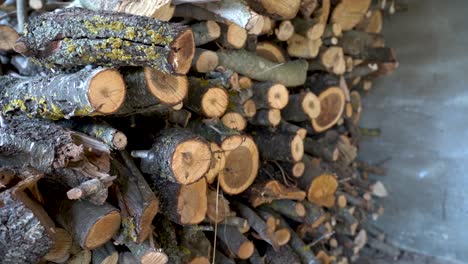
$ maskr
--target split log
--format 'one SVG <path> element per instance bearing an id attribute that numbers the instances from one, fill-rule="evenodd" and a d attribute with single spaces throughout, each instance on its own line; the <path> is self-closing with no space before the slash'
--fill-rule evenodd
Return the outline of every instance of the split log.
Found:
<path id="1" fill-rule="evenodd" d="M 80 8 L 71 8 L 41 15 L 31 19 L 27 29 L 27 34 L 19 39 L 14 49 L 24 55 L 36 57 L 44 65 L 67 68 L 92 64 L 114 67 L 125 66 L 145 66 L 152 67 L 167 73 L 174 73 L 185 74 L 189 69 L 194 53 L 194 41 L 191 29 L 181 25 L 155 20 L 150 18 L 106 11 L 93 11 Z"/>
<path id="2" fill-rule="evenodd" d="M 331 16 L 331 22 L 340 24 L 345 31 L 351 29 L 357 25 L 364 17 L 368 10 L 370 6 L 371 0 L 344 0 L 335 7 Z"/>
<path id="3" fill-rule="evenodd" d="M 124 133 L 112 127 L 108 124 L 104 122 L 98 122 L 94 121 L 88 122 L 77 122 L 77 120 L 65 120 L 59 124 L 74 130 L 81 132 L 98 139 L 111 147 L 111 148 L 119 150 L 125 149 L 127 142 L 127 138 Z"/>
<path id="4" fill-rule="evenodd" d="M 285 86 L 278 83 L 265 82 L 263 83 L 255 83 L 252 88 L 253 94 L 252 100 L 253 99 L 257 108 L 276 109 L 282 109 L 288 104 L 289 98 L 289 92 Z"/>
<path id="5" fill-rule="evenodd" d="M 150 68 L 138 68 L 127 68 L 123 70 L 125 81 L 128 87 L 126 99 L 122 106 L 117 113 L 119 115 L 127 115 L 139 113 L 153 113 L 158 110 L 167 108 L 174 105 L 181 103 L 188 93 L 188 81 L 186 76 L 180 76 L 172 75 Z"/>
<path id="6" fill-rule="evenodd" d="M 225 0 L 220 2 L 201 4 L 197 5 L 223 18 L 228 21 L 237 25 L 245 29 L 249 34 L 253 34 L 258 35 L 261 31 L 263 27 L 264 21 L 262 16 L 255 12 L 242 0 Z"/>
<path id="7" fill-rule="evenodd" d="M 119 254 L 112 243 L 110 242 L 105 243 L 103 246 L 92 251 L 92 263 L 95 264 L 117 264 L 119 260 Z"/>
<path id="8" fill-rule="evenodd" d="M 183 185 L 165 180 L 161 178 L 157 179 L 153 178 L 150 183 L 159 195 L 160 201 L 160 212 L 168 217 L 172 221 L 182 225 L 197 224 L 204 220 L 207 210 L 207 187 L 206 180 L 203 178 L 193 183 L 187 185 Z"/>
<path id="9" fill-rule="evenodd" d="M 44 210 L 33 198 L 28 196 L 28 188 L 36 184 L 39 179 L 44 175 L 32 169 L 25 169 L 21 172 L 23 180 L 11 188 L 0 193 L 0 221 L 2 225 L 0 228 L 0 253 L 2 256 L 0 263 L 37 263 L 53 248 L 54 242 L 53 229 L 55 225 Z"/>
<path id="10" fill-rule="evenodd" d="M 247 41 L 247 31 L 243 28 L 235 24 L 231 24 L 227 25 L 221 24 L 221 36 L 219 40 L 219 41 L 223 47 L 227 48 L 236 49 L 240 49 L 244 47 Z"/>
<path id="11" fill-rule="evenodd" d="M 163 178 L 175 182 L 183 184 L 190 184 L 200 179 L 208 170 L 211 158 L 211 153 L 208 144 L 202 139 L 189 131 L 175 128 L 164 130 L 157 136 L 151 150 L 132 151 L 131 156 L 141 158 L 141 163 L 140 168 L 145 173 L 152 174 L 151 179 L 155 181 L 159 178 Z"/>
<path id="12" fill-rule="evenodd" d="M 294 18 L 297 14 L 299 10 L 301 2 L 300 0 L 277 1 L 271 0 L 247 0 L 249 6 L 257 12 L 261 14 L 272 18 L 278 20 L 283 20 L 290 19 Z"/>
<path id="13" fill-rule="evenodd" d="M 221 117 L 225 112 L 228 106 L 229 101 L 227 92 L 222 88 L 220 81 L 216 79 L 212 80 L 206 80 L 193 77 L 189 77 L 190 89 L 191 91 L 188 96 L 184 102 L 184 105 L 189 109 L 199 114 L 210 118 L 215 117 Z"/>
<path id="14" fill-rule="evenodd" d="M 197 48 L 194 57 L 192 61 L 192 69 L 197 72 L 204 73 L 213 71 L 218 65 L 218 55 L 214 51 Z"/>
<path id="15" fill-rule="evenodd" d="M 22 112 L 30 116 L 54 119 L 68 118 L 74 116 L 105 115 L 113 113 L 119 109 L 123 102 L 125 97 L 125 84 L 120 74 L 115 70 L 103 68 L 96 69 L 84 69 L 75 73 L 70 74 L 60 73 L 51 75 L 44 77 L 39 75 L 31 78 L 21 78 L 10 76 L 5 76 L 0 79 L 0 83 L 3 88 L 0 97 L 0 104 L 2 108 L 2 113 L 7 114 L 17 111 Z"/>
<path id="16" fill-rule="evenodd" d="M 277 109 L 260 109 L 253 118 L 249 119 L 249 123 L 250 123 L 257 126 L 272 127 L 276 127 L 281 121 L 281 111 Z"/>
<path id="17" fill-rule="evenodd" d="M 285 54 L 284 56 L 284 51 L 278 46 L 270 42 L 261 42 L 257 43 L 255 53 L 256 51 L 256 54 L 264 58 L 273 62 L 281 63 L 285 63 L 286 61 Z"/>
<path id="18" fill-rule="evenodd" d="M 7 25 L 1 25 L 0 28 L 0 51 L 7 52 L 12 51 L 16 43 L 20 36 L 19 35 L 15 29 Z"/>
<path id="19" fill-rule="evenodd" d="M 54 244 L 51 250 L 44 256 L 44 260 L 45 260 L 57 263 L 64 263 L 68 260 L 70 256 L 70 252 L 73 242 L 71 235 L 64 229 L 60 228 L 54 228 L 52 234 L 53 232 L 53 238 Z"/>
<path id="20" fill-rule="evenodd" d="M 79 4 L 86 8 L 97 11 L 102 10 L 118 12 L 123 12 L 143 16 L 151 16 L 157 10 L 170 1 L 171 0 L 162 0 L 140 1 L 134 2 L 126 0 L 115 0 L 111 1 L 101 0 L 96 1 L 94 0 L 78 0 Z"/>
<path id="21" fill-rule="evenodd" d="M 265 254 L 265 264 L 282 264 L 286 263 L 291 264 L 300 264 L 301 260 L 291 248 L 289 245 L 287 245 L 280 247 L 277 251 L 271 248 L 268 248 Z"/>
<path id="22" fill-rule="evenodd" d="M 71 234 L 73 238 L 82 248 L 91 250 L 99 247 L 109 241 L 118 230 L 121 223 L 121 216 L 119 210 L 107 203 L 98 206 L 85 200 L 71 201 L 65 198 L 62 190 L 60 189 L 61 185 L 50 180 L 42 183 L 39 187 L 45 199 L 45 205 L 48 212 L 59 224 Z"/>
<path id="23" fill-rule="evenodd" d="M 265 130 L 257 131 L 254 137 L 260 151 L 261 156 L 265 160 L 275 160 L 291 162 L 297 162 L 301 160 L 304 154 L 303 141 L 300 137 L 296 135 L 275 133 Z"/>
<path id="24" fill-rule="evenodd" d="M 191 26 L 194 36 L 194 42 L 196 46 L 200 46 L 204 44 L 208 43 L 217 39 L 221 36 L 221 29 L 219 25 L 219 24 L 214 21 L 210 20 L 206 21 L 204 21 L 194 24 Z"/>
<path id="25" fill-rule="evenodd" d="M 285 20 L 280 23 L 277 29 L 275 29 L 275 34 L 278 40 L 282 41 L 286 41 L 290 39 L 294 34 L 294 27 L 291 21 L 287 20 Z"/>
<path id="26" fill-rule="evenodd" d="M 299 122 L 309 120 L 313 118 L 317 118 L 321 112 L 320 101 L 316 95 L 310 92 L 302 92 L 290 96 L 289 101 L 287 105 L 282 111 L 282 116 L 284 120 L 288 121 Z"/>
<path id="27" fill-rule="evenodd" d="M 229 50 L 224 51 L 218 51 L 219 60 L 219 64 L 258 81 L 271 81 L 276 83 L 280 83 L 286 86 L 299 86 L 304 84 L 307 74 L 308 63 L 306 61 L 302 60 L 291 61 L 283 64 L 274 63 L 252 53 L 241 50 Z"/>
<path id="28" fill-rule="evenodd" d="M 254 250 L 254 244 L 250 241 L 241 233 L 234 227 L 227 225 L 219 225 L 218 228 L 217 236 L 221 241 L 225 243 L 229 250 L 229 251 L 234 253 L 238 258 L 243 259 L 247 259 L 253 254 Z"/>
<path id="29" fill-rule="evenodd" d="M 120 196 L 121 202 L 120 206 L 124 208 L 129 215 L 127 221 L 131 222 L 134 230 L 130 230 L 136 234 L 136 242 L 139 243 L 145 240 L 151 234 L 151 223 L 158 211 L 159 202 L 155 195 L 141 173 L 126 152 L 121 152 L 119 156 L 123 163 L 120 163 L 115 157 L 112 163 L 113 167 L 117 175 L 117 179 L 115 183 L 118 187 L 118 196 Z"/>

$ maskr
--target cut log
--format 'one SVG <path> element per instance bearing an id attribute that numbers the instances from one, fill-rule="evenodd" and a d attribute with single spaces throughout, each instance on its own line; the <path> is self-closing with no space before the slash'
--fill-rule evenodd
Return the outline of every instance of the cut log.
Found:
<path id="1" fill-rule="evenodd" d="M 343 33 L 341 40 L 340 38 L 340 43 L 343 48 L 344 53 L 352 56 L 356 58 L 368 48 L 375 48 L 384 47 L 385 41 L 381 34 L 369 33 L 363 31 L 351 30 Z"/>
<path id="2" fill-rule="evenodd" d="M 253 92 L 253 99 L 257 108 L 276 109 L 282 109 L 288 104 L 289 98 L 289 92 L 285 86 L 278 83 L 264 82 L 262 83 L 255 83 L 252 88 Z"/>
<path id="3" fill-rule="evenodd" d="M 134 229 L 132 232 L 136 234 L 136 242 L 139 243 L 145 240 L 151 234 L 151 223 L 158 211 L 159 202 L 155 195 L 139 170 L 130 157 L 126 152 L 121 152 L 119 156 L 122 163 L 115 158 L 113 159 L 112 164 L 117 175 L 117 179 L 115 183 L 118 187 L 117 191 L 121 199 L 121 206 L 129 213 L 127 221 L 131 222 Z"/>
<path id="4" fill-rule="evenodd" d="M 262 16 L 255 12 L 242 0 L 226 0 L 213 3 L 199 4 L 199 6 L 243 28 L 250 34 L 258 35 L 261 31 L 263 27 L 264 21 Z"/>
<path id="5" fill-rule="evenodd" d="M 98 139 L 108 145 L 114 149 L 121 150 L 125 148 L 127 144 L 127 138 L 124 133 L 114 128 L 108 124 L 104 122 L 77 122 L 77 120 L 65 120 L 59 123 L 68 128 L 81 132 Z"/>
<path id="6" fill-rule="evenodd" d="M 119 254 L 112 243 L 110 242 L 105 243 L 103 246 L 92 251 L 92 263 L 95 264 L 117 264 L 119 260 Z"/>
<path id="7" fill-rule="evenodd" d="M 286 107 L 282 110 L 281 114 L 284 120 L 288 121 L 299 122 L 309 120 L 313 118 L 317 118 L 321 112 L 320 101 L 316 95 L 310 92 L 302 92 L 297 94 L 291 95 L 288 103 Z"/>
<path id="8" fill-rule="evenodd" d="M 2 108 L 2 113 L 12 113 L 19 111 L 31 116 L 53 119 L 60 119 L 75 116 L 104 115 L 113 113 L 119 109 L 125 97 L 125 84 L 120 74 L 115 70 L 103 68 L 96 69 L 84 69 L 78 72 L 70 74 L 61 73 L 51 75 L 44 77 L 39 75 L 31 78 L 21 78 L 10 76 L 5 76 L 0 79 L 0 83 L 2 87 L 0 104 Z"/>
<path id="9" fill-rule="evenodd" d="M 221 188 L 227 193 L 232 195 L 241 193 L 251 186 L 257 176 L 259 165 L 259 153 L 256 145 L 253 139 L 249 136 L 243 134 L 242 138 L 242 142 L 235 147 L 225 151 L 226 159 L 225 169 L 221 171 L 218 178 Z"/>
<path id="10" fill-rule="evenodd" d="M 227 225 L 219 225 L 218 228 L 217 237 L 226 244 L 230 252 L 233 252 L 238 258 L 243 259 L 247 259 L 253 254 L 254 248 L 254 244 L 250 241 L 241 233 L 234 227 Z"/>
<path id="11" fill-rule="evenodd" d="M 305 168 L 305 164 L 301 161 L 293 163 L 289 162 L 279 162 L 279 164 L 284 171 L 290 176 L 296 178 L 298 178 L 302 176 L 304 172 Z"/>
<path id="12" fill-rule="evenodd" d="M 28 25 L 27 34 L 19 39 L 14 50 L 24 55 L 36 57 L 42 64 L 58 68 L 63 67 L 67 68 L 92 64 L 114 67 L 125 66 L 145 66 L 152 67 L 167 73 L 174 73 L 185 74 L 189 69 L 194 53 L 194 41 L 191 29 L 182 25 L 159 21 L 148 17 L 144 17 L 106 11 L 93 11 L 80 8 L 68 8 L 34 17 Z"/>
<path id="13" fill-rule="evenodd" d="M 175 6 L 169 2 L 163 5 L 154 12 L 151 16 L 153 18 L 162 21 L 170 21 L 174 15 L 175 11 Z M 163 0 L 165 1 L 167 0 Z"/>
<path id="14" fill-rule="evenodd" d="M 227 25 L 221 24 L 221 36 L 219 40 L 222 46 L 226 48 L 240 49 L 244 47 L 247 41 L 247 31 L 243 28 L 235 24 L 231 24 Z"/>
<path id="15" fill-rule="evenodd" d="M 198 230 L 195 228 L 185 227 L 182 232 L 181 237 L 180 247 L 184 249 L 188 253 L 186 259 L 184 263 L 193 264 L 210 264 L 210 257 L 212 249 L 211 243 L 207 238 L 202 231 Z"/>
<path id="16" fill-rule="evenodd" d="M 0 221 L 2 224 L 0 228 L 0 253 L 2 256 L 1 263 L 37 263 L 53 248 L 54 242 L 53 229 L 55 225 L 44 210 L 33 198 L 29 197 L 27 189 L 36 184 L 39 179 L 44 175 L 32 169 L 24 169 L 21 173 L 24 179 L 13 187 L 0 193 Z"/>
<path id="17" fill-rule="evenodd" d="M 60 185 L 50 180 L 39 186 L 42 194 L 44 195 L 46 208 L 48 212 L 58 223 L 71 234 L 73 238 L 82 248 L 91 250 L 99 247 L 106 243 L 119 229 L 121 222 L 121 216 L 119 210 L 107 203 L 98 206 L 93 204 L 86 200 L 76 201 L 67 200 L 64 195 Z"/>
<path id="18" fill-rule="evenodd" d="M 319 94 L 321 110 L 320 115 L 316 118 L 312 120 L 312 128 L 318 133 L 325 131 L 335 125 L 341 117 L 344 110 L 345 104 L 345 97 L 343 91 L 338 87 L 331 87 Z"/>
<path id="19" fill-rule="evenodd" d="M 328 71 L 337 75 L 341 75 L 345 73 L 346 69 L 346 63 L 344 58 L 343 49 L 339 47 L 332 46 L 320 52 L 319 59 L 317 60 L 312 60 L 309 64 L 309 70 L 313 71 L 314 70 L 321 70 Z"/>
<path id="20" fill-rule="evenodd" d="M 155 181 L 159 178 L 164 178 L 171 181 L 183 184 L 190 184 L 200 179 L 208 170 L 211 158 L 211 153 L 208 144 L 202 139 L 190 131 L 174 128 L 164 130 L 157 136 L 153 145 L 152 149 L 143 151 L 133 151 L 131 156 L 141 158 L 141 163 L 140 168 L 145 173 L 152 174 L 151 178 Z"/>
<path id="21" fill-rule="evenodd" d="M 144 264 L 164 264 L 168 263 L 169 258 L 163 250 L 159 248 L 152 246 L 148 240 L 138 244 L 132 241 L 126 241 L 125 245 L 127 246 L 132 253 L 134 257 L 139 263 Z"/>
<path id="22" fill-rule="evenodd" d="M 290 62 L 279 64 L 269 61 L 261 57 L 249 52 L 241 50 L 227 50 L 225 51 L 218 51 L 219 60 L 221 65 L 258 81 L 271 81 L 276 83 L 280 83 L 286 86 L 299 86 L 304 84 L 307 74 L 308 63 L 303 60 L 290 61 Z"/>
<path id="23" fill-rule="evenodd" d="M 184 185 L 172 182 L 160 178 L 152 180 L 150 184 L 154 186 L 155 191 L 159 194 L 160 202 L 160 212 L 168 217 L 172 221 L 182 225 L 197 224 L 204 220 L 207 210 L 207 187 L 206 180 L 203 178 L 192 184 Z"/>
<path id="24" fill-rule="evenodd" d="M 194 121 L 189 124 L 189 127 L 196 133 L 200 135 L 204 138 L 219 145 L 223 151 L 227 151 L 234 150 L 240 146 L 244 140 L 244 136 L 239 133 L 241 132 L 226 127 L 223 123 L 218 120 L 203 120 L 201 121 Z"/>
<path id="25" fill-rule="evenodd" d="M 304 222 L 304 218 L 306 214 L 306 210 L 303 204 L 302 203 L 291 200 L 276 200 L 274 201 L 264 207 L 266 208 L 270 208 L 284 216 L 288 218 L 297 222 L 302 223 Z"/>
<path id="26" fill-rule="evenodd" d="M 227 218 L 231 216 L 234 216 L 234 211 L 233 213 L 230 209 L 229 202 L 222 194 L 218 194 L 216 191 L 212 190 L 208 190 L 207 195 L 208 204 L 207 209 L 207 218 L 213 223 L 219 223 L 223 222 Z"/>
<path id="27" fill-rule="evenodd" d="M 241 89 L 249 89 L 253 86 L 253 82 L 252 81 L 249 77 L 244 76 L 240 76 L 242 77 L 239 77 L 239 85 Z"/>
<path id="28" fill-rule="evenodd" d="M 215 81 L 208 81 L 200 78 L 190 77 L 189 80 L 191 92 L 188 95 L 188 96 L 184 102 L 184 105 L 191 110 L 199 114 L 210 118 L 217 117 L 221 117 L 225 112 L 228 106 L 229 101 L 227 92 Z"/>
<path id="29" fill-rule="evenodd" d="M 307 135 L 307 131 L 306 129 L 293 124 L 287 122 L 283 120 L 282 120 L 277 128 L 281 133 L 288 134 L 292 134 L 297 135 L 303 139 L 305 139 Z"/>
<path id="30" fill-rule="evenodd" d="M 92 255 L 91 251 L 87 249 L 82 249 L 84 250 L 81 250 L 75 254 L 68 260 L 67 264 L 90 264 L 92 259 Z"/>
<path id="31" fill-rule="evenodd" d="M 251 117 L 255 116 L 257 110 L 257 106 L 254 100 L 251 99 L 253 95 L 253 90 L 251 89 L 244 89 L 240 91 L 235 91 L 231 90 L 229 93 L 229 103 L 228 110 L 231 111 L 238 113 L 245 117 Z"/>
<path id="32" fill-rule="evenodd" d="M 284 56 L 284 51 L 278 46 L 270 42 L 261 42 L 257 43 L 256 48 L 256 54 L 264 58 L 273 62 L 281 63 L 285 63 L 286 61 L 285 54 Z"/>
<path id="33" fill-rule="evenodd" d="M 272 18 L 278 20 L 283 20 L 290 19 L 294 18 L 297 14 L 299 10 L 301 2 L 300 0 L 277 1 L 273 0 L 247 0 L 248 4 L 252 7 L 252 9 L 261 14 Z"/>
<path id="34" fill-rule="evenodd" d="M 294 57 L 303 58 L 307 59 L 314 58 L 319 54 L 320 47 L 322 46 L 322 40 L 319 38 L 315 40 L 312 40 L 298 34 L 294 34 L 291 38 L 288 39 L 288 44 L 287 51 L 290 56 Z"/>
<path id="35" fill-rule="evenodd" d="M 255 230 L 259 237 L 269 244 L 275 249 L 277 250 L 279 247 L 274 235 L 274 230 L 269 227 L 261 217 L 256 214 L 256 212 L 247 206 L 237 202 L 235 205 L 241 216 L 243 216 L 249 223 L 253 230 Z"/>
<path id="36" fill-rule="evenodd" d="M 274 232 L 274 235 L 275 239 L 280 247 L 283 246 L 287 245 L 289 243 L 291 236 L 290 230 L 289 230 L 285 228 L 280 228 Z"/>
<path id="37" fill-rule="evenodd" d="M 271 248 L 268 248 L 265 254 L 265 264 L 282 264 L 286 263 L 291 264 L 300 264 L 301 262 L 300 258 L 294 252 L 289 245 L 284 245 L 286 246 L 279 247 L 281 248 L 277 251 Z"/>
<path id="38" fill-rule="evenodd" d="M 143 1 L 139 1 L 135 2 L 126 0 L 114 0 L 110 1 L 102 0 L 94 1 L 96 0 L 78 0 L 83 7 L 94 10 L 103 10 L 128 13 L 136 15 L 145 16 L 151 16 L 157 10 L 170 1 L 171 0 L 159 0 Z"/>
<path id="39" fill-rule="evenodd" d="M 1 25 L 0 28 L 0 51 L 7 52 L 12 51 L 16 43 L 20 36 L 19 35 L 15 29 L 7 25 Z"/>
<path id="40" fill-rule="evenodd" d="M 209 169 L 205 175 L 208 184 L 212 184 L 215 180 L 220 172 L 224 169 L 226 161 L 225 153 L 224 152 L 218 144 L 214 142 L 210 142 L 210 150 L 212 154 L 210 162 L 210 166 Z"/>
<path id="41" fill-rule="evenodd" d="M 196 71 L 197 72 L 204 73 L 213 71 L 218 65 L 218 55 L 213 51 L 197 48 L 195 52 L 195 55 L 192 62 L 192 69 Z"/>
<path id="42" fill-rule="evenodd" d="M 194 36 L 194 42 L 196 46 L 199 46 L 208 43 L 217 39 L 221 36 L 221 29 L 219 25 L 219 24 L 214 21 L 210 20 L 206 21 L 204 21 L 194 24 L 191 26 Z"/>
<path id="43" fill-rule="evenodd" d="M 256 115 L 251 119 L 248 122 L 252 124 L 258 126 L 272 127 L 276 127 L 281 121 L 281 111 L 277 109 L 262 109 L 258 111 L 257 111 Z"/>
<path id="44" fill-rule="evenodd" d="M 279 182 L 275 180 L 259 180 L 253 184 L 251 188 L 247 191 L 247 195 L 250 203 L 253 207 L 257 207 L 261 205 L 266 203 L 270 203 L 275 200 L 287 199 L 300 201 L 305 199 L 306 195 L 304 191 L 294 187 L 287 187 L 283 185 Z"/>
<path id="45" fill-rule="evenodd" d="M 68 260 L 70 256 L 70 252 L 73 242 L 71 235 L 65 230 L 61 228 L 54 228 L 52 233 L 53 233 L 54 246 L 52 248 L 44 257 L 45 260 L 57 263 L 64 263 Z"/>
<path id="46" fill-rule="evenodd" d="M 263 130 L 261 131 L 257 131 L 254 137 L 259 149 L 261 155 L 264 160 L 275 160 L 291 162 L 297 162 L 301 160 L 304 153 L 303 142 L 302 138 L 296 135 L 275 133 L 268 131 Z"/>
<path id="47" fill-rule="evenodd" d="M 308 38 L 308 39 L 315 40 L 321 38 L 324 33 L 326 25 L 325 23 L 319 23 L 318 19 L 305 19 L 297 17 L 291 22 L 295 25 L 294 26 L 295 32 L 298 34 Z"/>
<path id="48" fill-rule="evenodd" d="M 185 98 L 188 92 L 188 81 L 186 76 L 179 76 L 167 74 L 151 68 L 138 68 L 127 68 L 123 70 L 125 81 L 128 87 L 127 94 L 125 101 L 117 114 L 120 115 L 126 115 L 140 113 L 149 113 L 178 104 Z"/>
<path id="49" fill-rule="evenodd" d="M 327 161 L 337 161 L 339 156 L 339 151 L 337 145 L 339 138 L 339 134 L 334 131 L 327 131 L 323 137 L 319 139 L 306 138 L 304 141 L 304 151 L 308 154 L 323 159 Z"/>
<path id="50" fill-rule="evenodd" d="M 344 0 L 335 7 L 331 16 L 331 22 L 340 24 L 345 31 L 351 29 L 357 25 L 364 17 L 368 10 L 370 6 L 371 0 Z"/>
<path id="51" fill-rule="evenodd" d="M 287 20 L 285 20 L 280 23 L 277 29 L 275 29 L 275 34 L 278 40 L 282 41 L 286 41 L 290 39 L 294 34 L 294 27 L 291 21 Z"/>
<path id="52" fill-rule="evenodd" d="M 224 114 L 224 115 L 221 119 L 224 125 L 230 128 L 235 130 L 242 131 L 246 128 L 247 124 L 247 120 L 242 116 L 242 114 L 235 112 L 228 112 Z"/>

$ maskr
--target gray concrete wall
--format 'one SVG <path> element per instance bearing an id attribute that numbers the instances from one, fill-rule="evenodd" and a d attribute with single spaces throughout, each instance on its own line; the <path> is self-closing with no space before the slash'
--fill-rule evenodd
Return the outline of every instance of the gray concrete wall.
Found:
<path id="1" fill-rule="evenodd" d="M 394 74 L 375 82 L 371 94 L 365 97 L 361 127 L 378 127 L 382 129 L 382 135 L 378 138 L 365 138 L 362 145 L 361 158 L 373 162 L 390 159 L 385 165 L 388 170 L 388 175 L 382 178 L 390 192 L 390 197 L 381 201 L 386 209 L 385 214 L 377 223 L 389 233 L 391 240 L 404 248 L 465 263 L 468 263 L 468 8 L 468 1 L 458 0 L 441 1 L 437 0 L 409 1 L 410 11 L 385 19 L 384 32 L 389 46 L 395 48 L 401 65 Z"/>

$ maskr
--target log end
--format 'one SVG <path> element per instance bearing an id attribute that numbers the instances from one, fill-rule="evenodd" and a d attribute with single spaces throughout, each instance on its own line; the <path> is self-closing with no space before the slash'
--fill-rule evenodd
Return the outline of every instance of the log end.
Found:
<path id="1" fill-rule="evenodd" d="M 172 66 L 175 73 L 182 74 L 186 74 L 190 69 L 191 65 L 195 52 L 195 43 L 193 33 L 191 29 L 187 29 L 177 36 L 177 37 L 173 42 L 171 46 L 171 51 L 169 55 L 168 61 Z"/>
<path id="2" fill-rule="evenodd" d="M 178 199 L 177 210 L 180 216 L 180 223 L 183 225 L 199 224 L 205 218 L 207 210 L 207 185 L 205 179 L 201 179 L 194 183 L 187 185 L 182 186 L 179 195 Z"/>
<path id="3" fill-rule="evenodd" d="M 219 59 L 217 53 L 213 51 L 209 50 L 208 50 L 201 52 L 196 61 L 194 67 L 195 68 L 197 72 L 204 73 L 210 72 L 215 70 L 219 63 Z"/>
<path id="4" fill-rule="evenodd" d="M 61 228 L 54 228 L 53 233 L 54 246 L 44 257 L 45 260 L 58 263 L 62 263 L 66 261 L 70 256 L 70 250 L 73 244 L 73 240 L 70 234 L 65 230 Z"/>
<path id="5" fill-rule="evenodd" d="M 319 133 L 327 130 L 335 125 L 341 117 L 344 110 L 345 104 L 345 96 L 343 91 L 338 87 L 332 87 L 327 89 L 319 95 L 320 104 L 321 108 L 321 112 L 317 118 L 312 119 L 312 126 L 315 131 Z"/>
<path id="6" fill-rule="evenodd" d="M 241 259 L 247 259 L 251 257 L 254 252 L 255 248 L 254 244 L 250 241 L 245 241 L 247 242 L 242 243 L 239 248 L 237 252 L 237 256 Z"/>
<path id="7" fill-rule="evenodd" d="M 268 122 L 271 126 L 275 127 L 279 125 L 281 121 L 281 111 L 277 109 L 269 109 L 268 112 Z"/>
<path id="8" fill-rule="evenodd" d="M 230 128 L 235 130 L 242 131 L 246 128 L 247 124 L 247 122 L 245 118 L 240 114 L 236 112 L 227 112 L 221 119 L 221 120 L 226 127 Z"/>
<path id="9" fill-rule="evenodd" d="M 169 258 L 168 257 L 164 252 L 160 251 L 150 251 L 142 256 L 140 259 L 141 263 L 144 264 L 155 264 L 168 263 Z"/>
<path id="10" fill-rule="evenodd" d="M 235 24 L 231 24 L 230 26 L 229 24 L 226 34 L 226 41 L 234 48 L 238 49 L 242 48 L 245 44 L 247 40 L 248 34 L 247 36 L 247 31 L 243 28 Z"/>
<path id="11" fill-rule="evenodd" d="M 210 261 L 208 257 L 202 256 L 198 256 L 200 257 L 196 257 L 192 259 L 189 263 L 190 264 L 210 264 Z"/>
<path id="12" fill-rule="evenodd" d="M 335 202 L 335 193 L 337 189 L 338 185 L 338 181 L 334 175 L 326 174 L 322 174 L 313 180 L 307 192 L 307 199 L 315 204 L 329 208 L 334 206 Z"/>
<path id="13" fill-rule="evenodd" d="M 229 194 L 238 194 L 246 190 L 254 181 L 257 175 L 259 164 L 259 154 L 257 146 L 251 137 L 246 136 L 242 136 L 243 139 L 237 148 L 226 152 L 226 162 L 224 170 L 220 172 L 218 178 L 220 182 L 220 185 L 225 192 Z"/>
<path id="14" fill-rule="evenodd" d="M 127 138 L 125 134 L 119 131 L 117 131 L 114 135 L 113 140 L 112 138 L 112 143 L 115 148 L 119 150 L 123 150 L 127 146 L 128 140 L 127 142 Z"/>
<path id="15" fill-rule="evenodd" d="M 206 24 L 207 32 L 211 39 L 216 39 L 220 37 L 221 33 L 221 28 L 217 22 L 210 20 L 205 22 L 207 23 Z"/>
<path id="16" fill-rule="evenodd" d="M 257 108 L 254 100 L 250 99 L 248 99 L 243 105 L 243 111 L 245 116 L 247 117 L 251 117 L 255 116 L 256 112 L 257 112 Z"/>
<path id="17" fill-rule="evenodd" d="M 171 105 L 181 103 L 186 96 L 188 92 L 188 80 L 186 76 L 182 76 L 167 74 L 157 70 L 150 68 L 144 68 L 144 74 L 148 87 L 149 91 L 160 101 L 165 104 Z"/>
<path id="18" fill-rule="evenodd" d="M 268 103 L 271 108 L 278 109 L 283 109 L 287 104 L 289 100 L 289 92 L 285 86 L 281 84 L 275 84 L 269 89 L 267 97 Z"/>
<path id="19" fill-rule="evenodd" d="M 143 210 L 141 214 L 140 220 L 138 224 L 138 226 L 140 230 L 138 234 L 138 238 L 137 242 L 139 243 L 145 240 L 151 233 L 151 224 L 159 209 L 159 201 L 156 199 L 152 199 Z"/>
<path id="20" fill-rule="evenodd" d="M 91 80 L 89 84 L 88 97 L 92 107 L 102 114 L 110 114 L 116 112 L 120 107 L 124 101 L 126 93 L 126 86 L 124 80 L 122 76 L 117 70 L 113 69 L 104 69 L 95 75 Z"/>
<path id="21" fill-rule="evenodd" d="M 304 162 L 296 162 L 292 167 L 292 176 L 296 178 L 297 178 L 301 177 L 304 173 L 305 169 L 305 165 Z"/>
<path id="22" fill-rule="evenodd" d="M 201 101 L 202 111 L 206 117 L 212 118 L 219 117 L 223 115 L 227 109 L 229 102 L 229 97 L 227 93 L 224 89 L 217 87 L 213 87 L 208 89 L 208 90 L 203 96 Z"/>
<path id="23" fill-rule="evenodd" d="M 300 136 L 296 134 L 293 138 L 290 145 L 291 149 L 291 155 L 293 159 L 295 162 L 299 162 L 302 158 L 304 154 L 304 145 L 303 140 Z"/>
<path id="24" fill-rule="evenodd" d="M 171 168 L 176 181 L 182 184 L 189 184 L 195 182 L 201 178 L 208 170 L 210 165 L 211 157 L 211 152 L 209 147 L 207 143 L 198 139 L 189 139 L 179 144 L 176 148 L 172 157 L 171 164 Z"/>
<path id="25" fill-rule="evenodd" d="M 12 27 L 5 25 L 0 25 L 0 50 L 3 51 L 10 51 L 14 49 L 16 44 L 16 42 L 20 37 L 18 33 Z M 21 49 L 21 46 L 17 48 Z"/>
<path id="26" fill-rule="evenodd" d="M 287 244 L 290 240 L 291 236 L 290 230 L 286 228 L 282 228 L 275 231 L 274 234 L 275 239 L 279 246 L 283 246 Z"/>
<path id="27" fill-rule="evenodd" d="M 303 110 L 306 115 L 312 119 L 313 118 L 317 118 L 320 114 L 321 110 L 320 101 L 318 97 L 314 94 L 310 92 L 308 92 L 304 97 L 301 105 Z"/>
<path id="28" fill-rule="evenodd" d="M 113 235 L 117 232 L 120 226 L 121 222 L 121 217 L 118 211 L 114 210 L 109 212 L 108 214 L 104 215 L 97 221 L 94 224 L 87 234 L 84 240 L 84 247 L 88 249 L 94 249 L 102 245 L 111 239 Z"/>

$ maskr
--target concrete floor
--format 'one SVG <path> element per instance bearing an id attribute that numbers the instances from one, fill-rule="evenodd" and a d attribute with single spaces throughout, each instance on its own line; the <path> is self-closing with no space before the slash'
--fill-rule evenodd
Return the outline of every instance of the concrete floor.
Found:
<path id="1" fill-rule="evenodd" d="M 400 62 L 400 67 L 394 74 L 375 82 L 373 91 L 364 100 L 362 126 L 371 128 L 378 127 L 382 129 L 382 135 L 377 138 L 363 138 L 360 158 L 375 163 L 389 158 L 384 167 L 388 168 L 388 176 L 380 177 L 390 191 L 390 196 L 382 201 L 386 210 L 384 215 L 377 224 L 387 231 L 391 240 L 402 248 L 462 263 L 468 263 L 468 62 L 468 0 L 450 0 L 446 1 L 434 0 L 413 0 L 409 2 L 409 11 L 395 15 L 385 21 L 384 30 L 388 45 L 395 48 Z"/>

